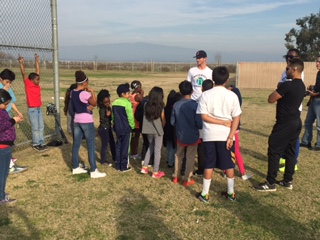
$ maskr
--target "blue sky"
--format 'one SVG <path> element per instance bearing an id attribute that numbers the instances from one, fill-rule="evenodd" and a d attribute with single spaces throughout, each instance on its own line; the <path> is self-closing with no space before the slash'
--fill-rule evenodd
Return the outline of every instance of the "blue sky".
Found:
<path id="1" fill-rule="evenodd" d="M 113 1 L 99 0 L 62 0 L 58 2 L 59 46 L 70 46 L 93 45 L 111 43 L 129 43 L 142 42 L 208 50 L 218 52 L 244 52 L 265 53 L 272 53 L 282 56 L 286 51 L 284 44 L 285 33 L 294 27 L 297 19 L 319 12 L 320 6 L 319 0 L 283 0 L 279 1 L 267 0 L 227 0 L 223 1 L 207 0 L 192 1 L 188 0 L 132 0 L 128 1 L 122 0 Z"/>

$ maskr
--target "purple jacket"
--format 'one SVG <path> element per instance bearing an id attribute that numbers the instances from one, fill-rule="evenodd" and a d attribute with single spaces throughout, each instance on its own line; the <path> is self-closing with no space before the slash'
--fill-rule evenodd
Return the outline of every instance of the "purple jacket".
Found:
<path id="1" fill-rule="evenodd" d="M 14 129 L 15 120 L 9 116 L 8 112 L 5 110 L 0 110 L 0 144 L 9 145 L 11 146 L 14 145 L 14 141 L 16 138 L 15 127 Z"/>

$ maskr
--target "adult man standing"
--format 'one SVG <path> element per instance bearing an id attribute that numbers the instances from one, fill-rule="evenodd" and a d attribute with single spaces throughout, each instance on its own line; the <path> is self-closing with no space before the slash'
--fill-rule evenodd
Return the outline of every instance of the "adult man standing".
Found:
<path id="1" fill-rule="evenodd" d="M 207 79 L 211 79 L 212 77 L 212 69 L 208 68 L 206 63 L 207 59 L 207 55 L 205 51 L 201 50 L 199 50 L 194 57 L 194 59 L 195 57 L 197 62 L 197 66 L 189 69 L 187 77 L 187 80 L 192 83 L 193 92 L 191 98 L 194 100 L 198 101 L 202 93 L 202 89 L 201 89 L 203 81 Z"/>
<path id="2" fill-rule="evenodd" d="M 316 81 L 315 85 L 311 85 L 307 90 L 309 94 L 310 98 L 309 102 L 308 103 L 308 110 L 307 115 L 305 121 L 305 132 L 303 136 L 302 141 L 300 146 L 303 147 L 307 147 L 312 150 L 311 142 L 313 137 L 313 124 L 316 119 L 317 121 L 317 141 L 314 150 L 316 151 L 320 151 L 320 57 L 319 55 L 316 62 L 316 66 L 318 70 L 318 72 L 316 77 Z"/>
<path id="3" fill-rule="evenodd" d="M 300 115 L 299 107 L 304 97 L 305 91 L 305 86 L 301 78 L 301 75 L 305 65 L 301 59 L 293 58 L 288 63 L 286 70 L 287 79 L 292 79 L 292 81 L 286 81 L 279 85 L 275 91 L 269 95 L 268 100 L 269 103 L 277 102 L 276 113 L 276 122 L 274 126 L 268 142 L 269 145 L 268 150 L 268 171 L 266 181 L 254 187 L 256 190 L 264 192 L 271 191 L 276 191 L 276 183 L 288 189 L 292 189 L 292 183 L 295 165 L 295 146 L 301 130 L 302 125 Z M 286 156 L 284 179 L 280 181 L 276 181 L 277 174 L 279 167 L 279 160 L 282 155 Z"/>

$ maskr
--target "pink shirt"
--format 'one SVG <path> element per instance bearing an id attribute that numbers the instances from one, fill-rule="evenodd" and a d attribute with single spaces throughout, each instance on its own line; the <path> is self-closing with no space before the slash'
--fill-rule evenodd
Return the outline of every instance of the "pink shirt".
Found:
<path id="1" fill-rule="evenodd" d="M 75 113 L 74 120 L 75 123 L 92 123 L 94 122 L 93 117 L 92 111 L 90 114 L 88 109 L 88 113 Z M 82 91 L 79 96 L 81 102 L 89 106 L 88 100 L 91 96 L 91 94 L 90 93 L 86 91 Z"/>

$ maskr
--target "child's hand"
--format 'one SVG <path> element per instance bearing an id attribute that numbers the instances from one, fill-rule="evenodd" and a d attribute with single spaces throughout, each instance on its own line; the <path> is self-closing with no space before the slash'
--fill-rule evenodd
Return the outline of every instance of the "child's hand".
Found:
<path id="1" fill-rule="evenodd" d="M 88 109 L 86 110 L 93 111 L 94 107 L 95 106 L 90 105 L 86 108 Z"/>
<path id="2" fill-rule="evenodd" d="M 109 109 L 106 113 L 106 116 L 109 116 L 107 117 L 111 116 L 111 111 Z"/>
<path id="3" fill-rule="evenodd" d="M 233 139 L 232 139 L 228 137 L 226 144 L 226 147 L 229 151 L 233 145 Z"/>
<path id="4" fill-rule="evenodd" d="M 20 55 L 19 53 L 18 58 L 19 63 L 24 63 L 24 58 L 21 56 Z"/>
<path id="5" fill-rule="evenodd" d="M 13 118 L 17 124 L 18 123 L 19 123 L 23 121 L 23 118 L 19 116 L 14 117 Z"/>
<path id="6" fill-rule="evenodd" d="M 227 119 L 223 125 L 227 127 L 231 128 L 232 121 L 228 120 Z"/>

